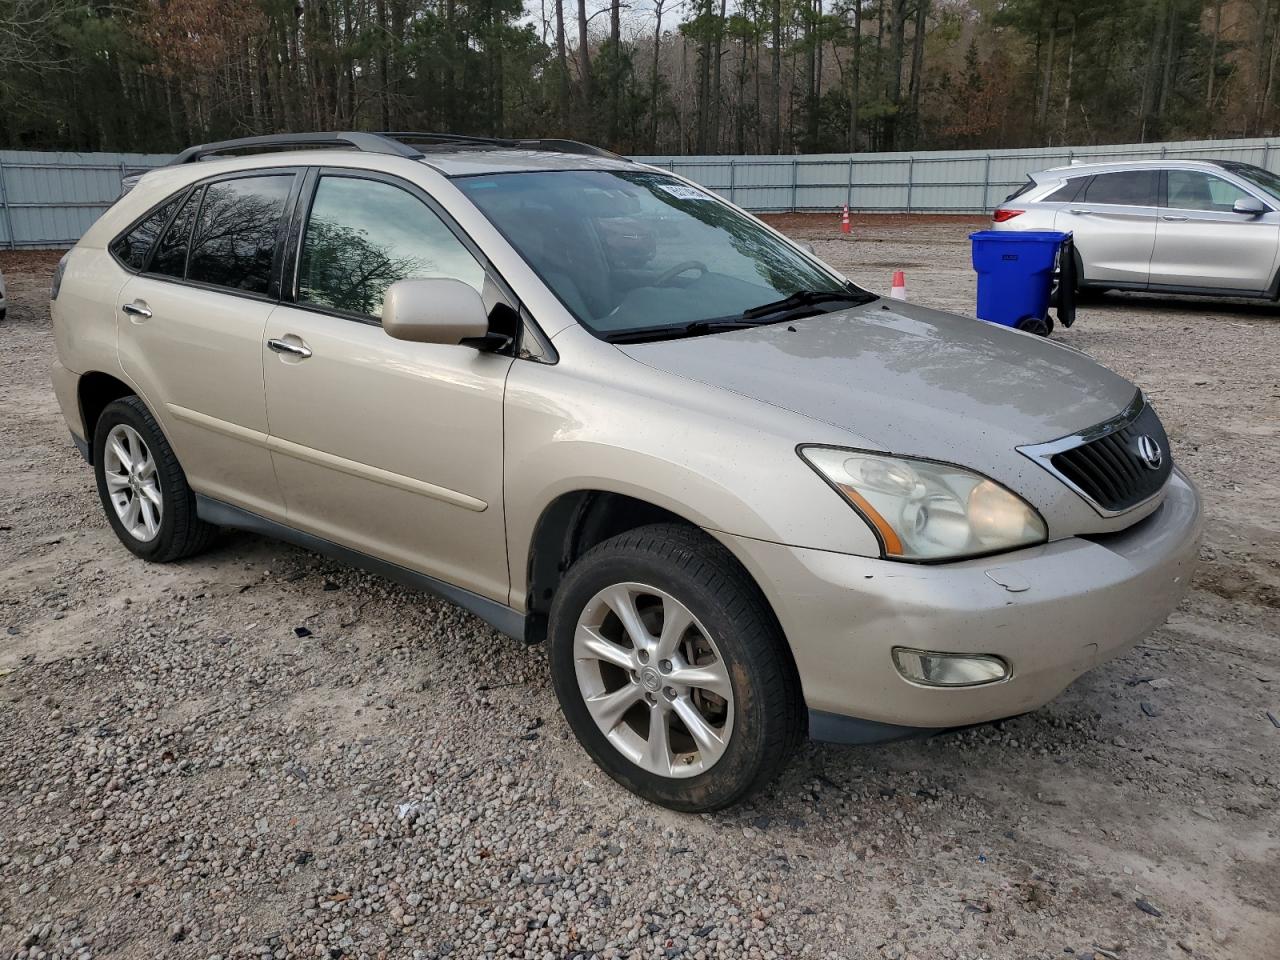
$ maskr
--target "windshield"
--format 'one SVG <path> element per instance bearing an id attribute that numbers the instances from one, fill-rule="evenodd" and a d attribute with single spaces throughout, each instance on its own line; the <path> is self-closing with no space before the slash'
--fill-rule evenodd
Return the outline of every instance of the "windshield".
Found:
<path id="1" fill-rule="evenodd" d="M 580 322 L 606 339 L 656 328 L 664 330 L 741 317 L 744 312 L 805 292 L 818 295 L 849 294 L 853 288 L 773 235 L 769 230 L 703 191 L 666 175 L 643 171 L 540 171 L 464 177 L 454 181 L 498 228 Z"/>
<path id="2" fill-rule="evenodd" d="M 1250 164 L 1238 162 L 1225 162 L 1221 164 L 1223 168 L 1258 187 L 1275 199 L 1280 200 L 1280 176 L 1262 168 Z"/>

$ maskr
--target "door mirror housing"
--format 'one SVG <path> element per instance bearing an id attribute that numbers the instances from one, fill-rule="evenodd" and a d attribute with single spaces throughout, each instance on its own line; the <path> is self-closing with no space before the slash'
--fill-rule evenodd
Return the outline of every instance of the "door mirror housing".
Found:
<path id="1" fill-rule="evenodd" d="M 1250 196 L 1246 196 L 1236 200 L 1233 206 L 1233 212 L 1239 214 L 1257 217 L 1267 212 L 1267 208 L 1261 201 L 1254 197 Z"/>
<path id="2" fill-rule="evenodd" d="M 488 313 L 480 295 L 475 289 L 459 280 L 446 278 L 399 280 L 388 287 L 383 302 L 382 325 L 385 332 L 394 339 L 412 342 L 457 345 L 465 341 L 484 340 L 489 330 Z"/>
<path id="3" fill-rule="evenodd" d="M 816 256 L 816 251 L 812 243 L 805 241 L 797 241 L 797 244 L 802 250 L 811 255 Z"/>

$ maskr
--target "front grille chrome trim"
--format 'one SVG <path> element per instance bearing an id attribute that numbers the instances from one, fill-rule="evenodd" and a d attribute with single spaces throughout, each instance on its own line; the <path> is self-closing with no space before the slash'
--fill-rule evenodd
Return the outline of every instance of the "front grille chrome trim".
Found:
<path id="1" fill-rule="evenodd" d="M 1138 502 L 1127 505 L 1121 509 L 1110 509 L 1058 469 L 1052 460 L 1056 455 L 1092 444 L 1126 428 L 1141 416 L 1149 406 L 1140 389 L 1123 411 L 1103 422 L 1074 434 L 1043 443 L 1017 447 L 1017 451 L 1037 463 L 1083 499 L 1102 517 L 1111 518 L 1125 515 L 1141 509 L 1162 497 L 1167 485 L 1167 480 L 1149 496 Z M 1171 456 L 1170 452 L 1166 450 L 1164 455 Z"/>

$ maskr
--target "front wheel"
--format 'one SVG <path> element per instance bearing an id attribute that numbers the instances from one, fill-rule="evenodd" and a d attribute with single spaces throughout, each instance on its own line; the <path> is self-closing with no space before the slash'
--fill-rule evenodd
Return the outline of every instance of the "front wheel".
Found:
<path id="1" fill-rule="evenodd" d="M 778 625 L 757 587 L 722 546 L 696 529 L 664 524 L 634 530 L 597 545 L 571 567 L 553 601 L 549 626 L 551 671 L 556 693 L 569 724 L 587 752 L 614 779 L 639 796 L 672 809 L 693 812 L 713 810 L 738 802 L 763 786 L 780 771 L 804 734 L 805 713 L 796 675 Z"/>

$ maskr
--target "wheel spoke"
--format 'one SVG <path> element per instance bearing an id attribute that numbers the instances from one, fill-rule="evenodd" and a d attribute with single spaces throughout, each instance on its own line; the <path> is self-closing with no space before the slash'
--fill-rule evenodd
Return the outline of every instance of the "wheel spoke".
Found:
<path id="1" fill-rule="evenodd" d="M 638 685 L 628 682 L 617 690 L 585 699 L 586 706 L 602 730 L 607 733 L 617 727 L 626 713 L 641 697 L 641 691 Z"/>
<path id="2" fill-rule="evenodd" d="M 580 624 L 575 637 L 575 657 L 579 659 L 591 658 L 612 664 L 625 670 L 632 670 L 636 666 L 633 652 L 606 638 L 595 628 Z"/>
<path id="3" fill-rule="evenodd" d="M 155 473 L 155 463 L 148 451 L 137 470 L 139 480 L 144 481 L 151 480 Z"/>
<path id="4" fill-rule="evenodd" d="M 134 496 L 130 500 L 121 517 L 122 524 L 133 533 L 137 525 L 141 508 L 140 505 L 140 498 Z"/>
<path id="5" fill-rule="evenodd" d="M 663 622 L 661 634 L 658 640 L 655 656 L 666 659 L 671 657 L 676 651 L 681 640 L 693 624 L 692 614 L 684 605 L 670 597 L 663 596 Z"/>
<path id="6" fill-rule="evenodd" d="M 153 504 L 157 511 L 162 507 L 162 497 L 158 487 L 154 483 L 150 484 L 145 484 L 141 486 L 141 491 L 146 500 Z"/>
<path id="7" fill-rule="evenodd" d="M 694 666 L 678 666 L 668 676 L 669 681 L 675 684 L 709 691 L 728 701 L 732 694 L 731 683 L 727 670 L 723 662 L 718 659 L 711 663 Z"/>
<path id="8" fill-rule="evenodd" d="M 719 733 L 710 725 L 687 697 L 681 696 L 676 699 L 673 704 L 674 709 L 697 744 L 704 766 L 708 766 L 720 757 L 726 746 Z"/>
<path id="9" fill-rule="evenodd" d="M 109 491 L 113 493 L 129 488 L 129 479 L 126 474 L 109 472 L 104 471 L 104 477 Z"/>
<path id="10" fill-rule="evenodd" d="M 119 462 L 125 473 L 131 471 L 133 462 L 129 453 L 120 439 L 116 437 L 112 437 L 109 446 L 111 452 Z"/>
<path id="11" fill-rule="evenodd" d="M 620 584 L 609 589 L 602 598 L 618 617 L 636 649 L 647 649 L 653 645 L 654 639 L 645 628 L 636 609 L 634 595 L 628 587 Z"/>
<path id="12" fill-rule="evenodd" d="M 672 757 L 670 749 L 670 733 L 669 729 L 670 715 L 667 709 L 656 707 L 650 712 L 649 732 L 645 747 L 645 759 L 651 769 L 663 774 L 668 774 L 672 766 Z"/>
<path id="13" fill-rule="evenodd" d="M 158 530 L 158 507 L 145 497 L 139 497 L 137 501 L 140 505 L 140 516 L 148 539 L 153 538 Z"/>

